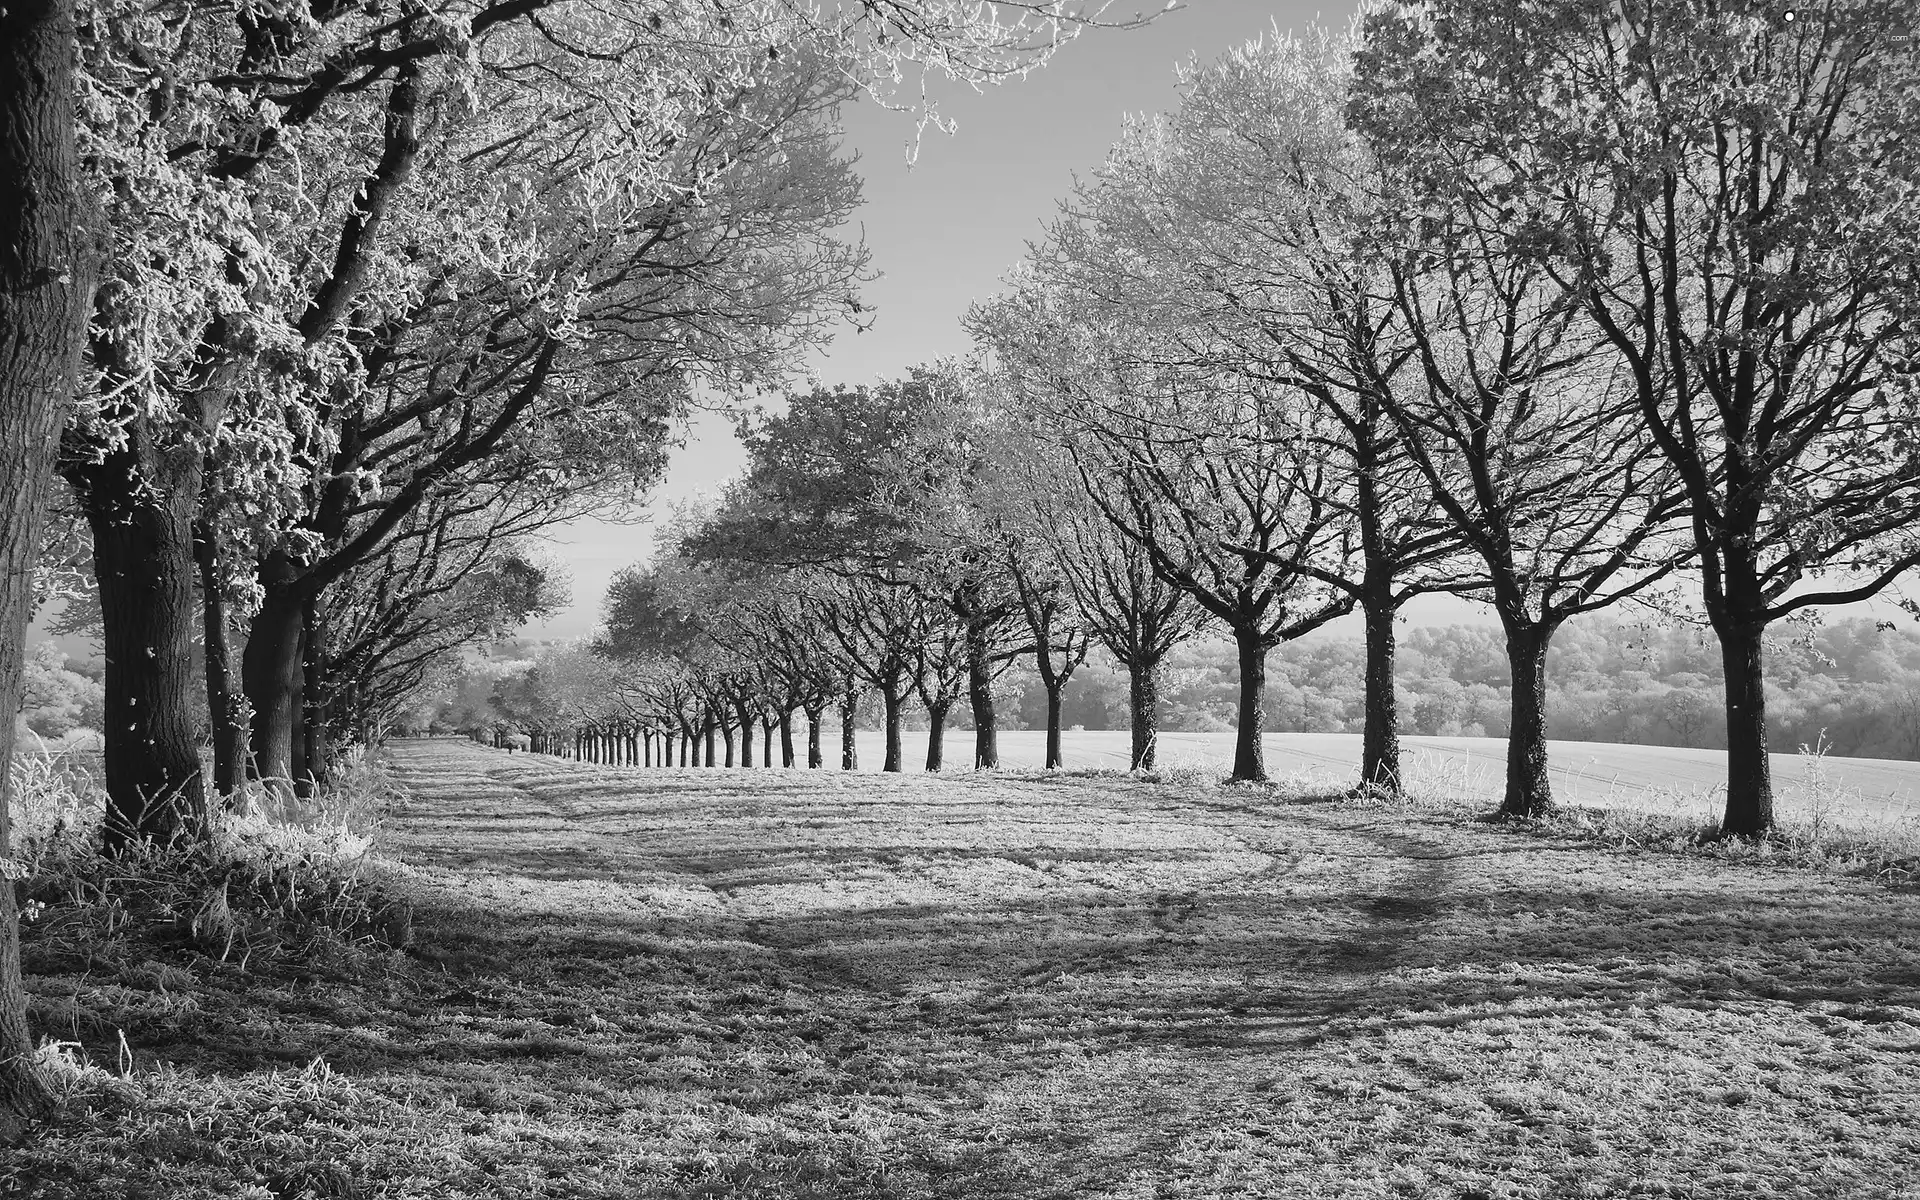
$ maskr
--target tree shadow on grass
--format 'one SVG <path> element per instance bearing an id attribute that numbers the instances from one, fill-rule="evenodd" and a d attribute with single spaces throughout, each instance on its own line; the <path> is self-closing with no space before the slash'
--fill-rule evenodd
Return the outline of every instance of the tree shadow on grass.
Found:
<path id="1" fill-rule="evenodd" d="M 693 917 L 608 920 L 591 929 L 563 918 L 490 918 L 459 908 L 423 913 L 414 971 L 371 996 L 369 982 L 344 977 L 255 994 L 255 1053 L 285 1063 L 325 1054 L 344 1069 L 391 1069 L 410 1062 L 627 1056 L 653 1032 L 718 1048 L 861 1027 L 919 1043 L 960 1037 L 1001 1057 L 1026 1054 L 1036 1031 L 1110 1052 L 1145 1046 L 1207 1050 L 1303 1048 L 1362 1029 L 1415 1028 L 1578 1011 L 1598 1015 L 1657 1005 L 1704 1008 L 1757 1001 L 1794 1006 L 1835 1005 L 1882 1020 L 1920 1020 L 1920 922 L 1910 910 L 1847 915 L 1818 898 L 1776 903 L 1764 917 L 1728 911 L 1723 894 L 1600 895 L 1588 890 L 1527 889 L 1411 907 L 1403 896 L 1339 896 L 1279 913 L 1259 897 L 1205 900 L 1183 917 L 1181 896 L 1137 896 L 1118 903 L 1080 904 L 1053 897 L 962 911 L 931 905 L 750 921 Z M 617 1025 L 600 1051 L 557 1032 L 518 1047 L 512 1037 L 433 1034 L 444 1017 L 461 1016 L 475 1029 L 519 1022 L 563 1031 L 589 1013 Z M 238 1067 L 237 1033 L 179 1030 L 172 1047 L 188 1056 L 200 1041 Z M 356 1036 L 364 1012 L 386 1008 L 402 1041 Z M 337 993 L 331 1007 L 314 1004 L 314 991 Z"/>

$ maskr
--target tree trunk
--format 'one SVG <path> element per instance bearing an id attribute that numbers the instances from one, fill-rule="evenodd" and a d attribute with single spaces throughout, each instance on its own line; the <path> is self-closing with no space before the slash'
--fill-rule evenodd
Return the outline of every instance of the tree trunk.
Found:
<path id="1" fill-rule="evenodd" d="M 939 772 L 943 766 L 944 729 L 948 718 L 949 708 L 947 703 L 941 703 L 928 706 L 929 718 L 929 737 L 925 768 L 929 772 Z"/>
<path id="2" fill-rule="evenodd" d="M 209 720 L 213 755 L 213 780 L 215 793 L 231 805 L 239 799 L 247 750 L 247 730 L 243 707 L 234 686 L 236 682 L 224 592 L 221 585 L 217 542 L 214 530 L 209 523 L 195 523 L 195 548 L 200 572 Z"/>
<path id="3" fill-rule="evenodd" d="M 290 783 L 295 793 L 299 790 L 299 775 L 303 771 L 308 750 L 306 712 L 306 700 L 307 696 L 304 669 L 295 671 L 295 683 L 291 704 L 293 716 L 293 727 L 291 733 L 292 762 L 295 774 Z M 302 660 L 304 664 L 304 641 L 300 645 Z M 504 749 L 504 730 L 498 744 Z"/>
<path id="4" fill-rule="evenodd" d="M 796 754 L 793 721 L 794 710 L 788 709 L 781 713 L 779 724 L 782 764 L 783 768 L 793 768 L 796 764 Z"/>
<path id="5" fill-rule="evenodd" d="M 1773 829 L 1775 821 L 1768 743 L 1763 654 L 1764 625 L 1730 623 L 1718 629 L 1725 677 L 1725 704 L 1728 727 L 1728 785 L 1722 828 L 1723 834 L 1748 837 L 1761 836 Z"/>
<path id="6" fill-rule="evenodd" d="M 1150 770 L 1155 766 L 1157 751 L 1158 658 L 1148 659 L 1142 657 L 1128 664 L 1131 738 L 1131 771 Z"/>
<path id="7" fill-rule="evenodd" d="M 731 768 L 735 766 L 735 738 L 733 726 L 723 720 L 718 722 L 720 735 L 724 741 L 724 767 Z"/>
<path id="8" fill-rule="evenodd" d="M 1546 696 L 1545 665 L 1553 627 L 1509 622 L 1507 629 L 1507 647 L 1511 677 L 1511 714 L 1507 758 L 1506 791 L 1499 813 L 1508 817 L 1531 818 L 1545 815 L 1552 807 L 1545 719 Z"/>
<path id="9" fill-rule="evenodd" d="M 770 717 L 762 717 L 762 750 L 761 763 L 763 767 L 770 767 L 774 766 L 773 757 L 773 737 L 776 726 L 775 720 Z M 788 757 L 790 761 L 791 756 L 789 744 L 788 749 Z"/>
<path id="10" fill-rule="evenodd" d="M 1057 679 L 1046 684 L 1047 698 L 1047 720 L 1045 769 L 1057 769 L 1063 766 L 1061 718 L 1064 681 Z"/>
<path id="11" fill-rule="evenodd" d="M 892 688 L 882 688 L 885 746 L 882 772 L 897 773 L 903 770 L 903 752 L 901 722 L 902 717 L 903 695 Z"/>
<path id="12" fill-rule="evenodd" d="M 755 722 L 748 705 L 742 703 L 735 706 L 741 727 L 740 767 L 751 768 L 754 764 L 754 744 Z"/>
<path id="13" fill-rule="evenodd" d="M 134 465 L 116 460 L 136 452 L 130 449 L 111 455 L 106 463 L 73 471 L 91 528 L 103 626 L 107 808 L 102 841 L 110 853 L 146 838 L 162 842 L 183 832 L 205 830 L 206 798 L 191 699 L 200 684 L 191 662 L 196 570 L 191 523 L 199 495 L 198 479 L 190 489 L 156 488 Z"/>
<path id="14" fill-rule="evenodd" d="M 705 728 L 704 736 L 705 744 L 705 765 L 710 768 L 719 765 L 717 761 L 717 743 L 718 739 L 717 722 L 710 722 Z"/>
<path id="15" fill-rule="evenodd" d="M 1365 711 L 1360 788 L 1362 792 L 1374 791 L 1397 796 L 1403 791 L 1398 723 L 1397 692 L 1394 674 L 1396 650 L 1394 623 L 1396 612 L 1389 586 L 1369 589 L 1362 603 L 1366 643 L 1365 684 Z"/>
<path id="16" fill-rule="evenodd" d="M 32 587 L 59 429 L 76 392 L 97 268 L 77 179 L 73 102 L 76 35 L 71 0 L 12 0 L 0 9 L 0 515 L 0 719 L 0 861 L 12 868 L 9 776 L 14 746 L 14 721 L 22 696 L 25 637 L 33 605 Z M 32 1121 L 50 1113 L 54 1102 L 36 1067 L 20 970 L 18 914 L 13 883 L 0 878 L 0 1145 L 20 1142 Z"/>
<path id="17" fill-rule="evenodd" d="M 1231 780 L 1243 782 L 1265 782 L 1267 778 L 1264 760 L 1264 703 L 1267 645 L 1260 636 L 1250 631 L 1235 630 L 1239 668 L 1239 699 L 1237 720 L 1235 756 Z"/>
<path id="18" fill-rule="evenodd" d="M 300 742 L 301 758 L 297 765 L 296 789 L 300 796 L 310 798 L 319 795 L 331 768 L 332 740 L 330 691 L 332 684 L 325 662 L 327 641 L 323 613 L 317 598 L 309 596 L 302 606 L 300 720 L 302 735 Z"/>
<path id="19" fill-rule="evenodd" d="M 816 707 L 808 707 L 804 709 L 807 727 L 807 760 L 806 765 L 808 769 L 820 769 L 824 762 L 821 743 L 821 725 L 823 709 Z"/>
<path id="20" fill-rule="evenodd" d="M 975 727 L 975 769 L 996 769 L 1000 766 L 997 741 L 997 717 L 993 695 L 988 622 L 978 615 L 967 618 L 966 637 L 968 665 L 969 700 Z"/>
<path id="21" fill-rule="evenodd" d="M 858 760 L 855 722 L 858 698 L 857 693 L 850 687 L 845 694 L 842 706 L 842 721 L 841 725 L 842 743 L 842 769 L 846 771 L 858 770 Z"/>
<path id="22" fill-rule="evenodd" d="M 265 595 L 261 607 L 252 619 L 242 659 L 243 685 L 252 714 L 252 774 L 272 789 L 290 795 L 293 781 L 296 695 L 301 680 L 301 604 L 295 594 L 264 579 Z M 275 555 L 263 567 L 263 575 L 282 569 Z"/>

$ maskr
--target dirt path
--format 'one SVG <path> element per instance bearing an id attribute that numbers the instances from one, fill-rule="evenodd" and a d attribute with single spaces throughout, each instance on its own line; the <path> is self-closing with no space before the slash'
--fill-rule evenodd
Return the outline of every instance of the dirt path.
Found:
<path id="1" fill-rule="evenodd" d="M 419 953 L 448 972 L 451 995 L 474 997 L 466 1029 L 533 1046 L 507 1071 L 477 1050 L 468 1056 L 476 1090 L 458 1102 L 511 1115 L 579 1113 L 591 1153 L 521 1155 L 530 1182 L 563 1177 L 560 1195 L 1317 1196 L 1920 1195 L 1920 908 L 1911 897 L 1803 874 L 1592 850 L 1376 809 L 1281 801 L 1258 790 L 1179 790 L 1108 779 L 848 778 L 832 773 L 604 770 L 438 742 L 397 745 L 393 769 L 411 792 L 386 841 L 426 900 Z"/>

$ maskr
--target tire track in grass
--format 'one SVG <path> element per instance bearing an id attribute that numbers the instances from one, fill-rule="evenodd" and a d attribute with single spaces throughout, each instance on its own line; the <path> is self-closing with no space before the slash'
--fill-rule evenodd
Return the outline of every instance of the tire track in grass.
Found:
<path id="1" fill-rule="evenodd" d="M 1890 1178 L 1900 1147 L 1832 1124 L 1845 1106 L 1870 1106 L 1874 1130 L 1919 1111 L 1886 1072 L 1909 1038 L 1900 965 L 1855 932 L 1819 941 L 1821 903 L 1865 929 L 1847 886 L 1543 843 L 1406 811 L 1296 803 L 1256 790 L 1197 791 L 1111 780 L 836 778 L 829 773 L 623 772 L 494 760 L 487 771 L 490 801 L 558 819 L 534 841 L 577 839 L 576 878 L 617 877 L 617 904 L 595 915 L 646 953 L 607 961 L 604 984 L 561 987 L 568 1005 L 619 992 L 644 996 L 613 1016 L 628 1058 L 607 1060 L 659 1088 L 668 1112 L 752 1114 L 788 1133 L 710 1145 L 708 1155 L 775 1171 L 782 1141 L 864 1105 L 885 1115 L 893 1183 L 709 1183 L 660 1194 L 964 1196 L 1608 1196 L 1737 1161 L 1724 1194 L 1746 1194 L 1830 1137 L 1859 1160 L 1830 1168 L 1843 1182 L 1779 1194 L 1853 1197 Z M 522 894 L 499 928 L 532 951 L 547 909 Z M 1746 917 L 1791 900 L 1799 887 L 1825 898 L 1774 928 Z M 541 1002 L 537 987 L 517 985 L 515 1012 Z M 1915 927 L 1910 905 L 1887 913 L 1896 929 Z"/>

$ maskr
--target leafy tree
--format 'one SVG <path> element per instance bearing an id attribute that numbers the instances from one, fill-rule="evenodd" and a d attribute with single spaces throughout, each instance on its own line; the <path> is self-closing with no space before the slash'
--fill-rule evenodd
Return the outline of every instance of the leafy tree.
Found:
<path id="1" fill-rule="evenodd" d="M 998 765 L 994 681 L 1025 648 L 1015 624 L 1021 611 L 996 516 L 980 495 L 988 469 L 983 407 L 951 365 L 913 368 L 905 379 L 884 381 L 873 387 L 820 387 L 786 396 L 786 410 L 742 429 L 750 460 L 748 475 L 731 490 L 720 513 L 686 543 L 690 553 L 707 559 L 803 566 L 913 590 L 922 601 L 944 607 L 965 630 L 967 690 L 975 733 L 975 767 Z"/>
<path id="2" fill-rule="evenodd" d="M 28 648 L 25 657 L 19 716 L 25 727 L 41 737 L 57 738 L 86 723 L 89 716 L 97 717 L 103 713 L 103 692 L 98 682 L 70 669 L 63 652 L 51 642 L 42 642 Z"/>
<path id="3" fill-rule="evenodd" d="M 658 11 L 564 0 L 389 9 L 367 0 L 292 14 L 167 4 L 106 7 L 82 31 L 89 96 L 87 146 L 116 239 L 115 275 L 96 306 L 98 390 L 70 421 L 62 465 L 90 510 L 116 694 L 130 698 L 108 734 L 115 812 L 151 811 L 150 835 L 199 805 L 191 730 L 183 719 L 194 535 L 210 469 L 222 473 L 215 518 L 256 537 L 265 576 L 249 678 L 259 759 L 272 776 L 289 770 L 299 638 L 317 594 L 364 556 L 417 498 L 499 444 L 543 395 L 602 397 L 673 370 L 680 349 L 742 387 L 768 360 L 749 351 L 816 338 L 857 262 L 816 235 L 836 224 L 845 205 L 809 181 L 820 139 L 796 135 L 790 153 L 770 143 L 854 89 L 886 90 L 905 60 L 966 80 L 990 80 L 1040 62 L 1098 10 L 1048 2 L 993 10 L 941 0 L 823 10 L 788 0 Z M 453 390 L 468 402 L 425 415 L 415 429 L 441 434 L 401 471 L 394 440 L 356 439 L 353 426 L 369 397 L 417 385 L 429 397 Z M 726 228 L 727 199 L 742 174 L 782 171 L 786 182 L 757 192 L 798 202 L 733 245 L 685 233 Z M 378 483 L 388 511 L 356 527 L 337 496 Z M 649 326 L 627 352 L 585 334 L 623 323 Z M 255 556 L 237 552 L 215 570 L 247 577 Z M 712 304 L 714 275 L 744 285 Z M 674 280 L 699 267 L 707 281 L 678 289 Z"/>

